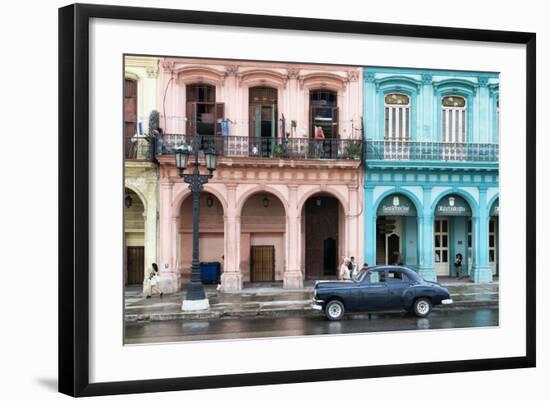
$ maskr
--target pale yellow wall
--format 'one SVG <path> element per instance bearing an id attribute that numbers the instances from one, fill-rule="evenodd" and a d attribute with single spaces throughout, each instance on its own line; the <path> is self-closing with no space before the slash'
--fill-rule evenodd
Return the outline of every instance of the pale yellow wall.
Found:
<path id="1" fill-rule="evenodd" d="M 147 132 L 149 114 L 153 110 L 158 110 L 158 103 L 159 90 L 158 85 L 159 79 L 159 59 L 151 57 L 137 57 L 127 56 L 125 59 L 125 77 L 138 80 L 137 107 L 137 115 L 138 121 L 142 121 L 144 132 Z"/>

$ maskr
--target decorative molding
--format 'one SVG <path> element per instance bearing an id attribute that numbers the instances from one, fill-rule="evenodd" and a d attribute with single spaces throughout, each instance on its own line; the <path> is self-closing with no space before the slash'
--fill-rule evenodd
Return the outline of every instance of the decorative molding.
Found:
<path id="1" fill-rule="evenodd" d="M 237 76 L 239 67 L 238 65 L 227 65 L 225 71 L 225 77 L 233 76 Z"/>
<path id="2" fill-rule="evenodd" d="M 236 74 L 240 86 L 241 86 L 249 81 L 260 81 L 262 84 L 271 83 L 278 87 L 286 88 L 288 80 L 288 75 L 282 74 L 278 72 L 270 70 L 264 69 L 256 69 L 238 73 Z"/>
<path id="3" fill-rule="evenodd" d="M 288 79 L 299 79 L 300 75 L 300 69 L 298 68 L 292 68 L 292 67 L 287 69 L 287 75 Z"/>
<path id="4" fill-rule="evenodd" d="M 409 77 L 399 76 L 392 76 L 379 79 L 375 79 L 375 88 L 378 93 L 383 89 L 387 88 L 391 90 L 401 90 L 406 89 L 410 91 L 412 90 L 417 94 L 419 93 L 422 82 Z"/>
<path id="5" fill-rule="evenodd" d="M 447 89 L 451 91 L 457 92 L 462 91 L 470 91 L 474 95 L 476 95 L 479 84 L 471 81 L 460 79 L 449 79 L 433 83 L 434 95 L 436 95 L 440 92 Z"/>
<path id="6" fill-rule="evenodd" d="M 371 82 L 371 83 L 375 81 L 375 73 L 373 72 L 366 72 L 364 75 L 364 82 Z"/>
<path id="7" fill-rule="evenodd" d="M 301 90 L 303 90 L 306 86 L 311 88 L 316 85 L 318 85 L 323 88 L 331 86 L 331 87 L 338 88 L 345 91 L 346 87 L 348 83 L 348 79 L 335 74 L 329 73 L 313 73 L 308 75 L 300 75 L 298 78 Z"/>
<path id="8" fill-rule="evenodd" d="M 146 73 L 148 78 L 156 79 L 159 75 L 159 70 L 158 66 L 148 66 L 150 67 L 146 67 Z"/>
<path id="9" fill-rule="evenodd" d="M 483 76 L 479 76 L 478 78 L 478 82 L 480 87 L 487 87 L 488 81 L 488 77 Z"/>
<path id="10" fill-rule="evenodd" d="M 425 73 L 423 74 L 422 75 L 422 82 L 424 85 L 428 85 L 432 84 L 433 76 L 434 75 Z"/>
<path id="11" fill-rule="evenodd" d="M 163 71 L 170 72 L 171 74 L 174 70 L 175 63 L 174 61 L 164 60 L 161 63 L 161 64 Z"/>
<path id="12" fill-rule="evenodd" d="M 351 70 L 347 72 L 348 82 L 354 82 L 358 81 L 360 72 L 356 70 Z"/>

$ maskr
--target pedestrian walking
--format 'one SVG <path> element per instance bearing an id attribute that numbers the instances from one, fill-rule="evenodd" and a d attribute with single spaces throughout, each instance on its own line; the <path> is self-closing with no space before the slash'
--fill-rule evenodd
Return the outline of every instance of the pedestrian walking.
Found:
<path id="1" fill-rule="evenodd" d="M 163 292 L 161 291 L 159 286 L 160 282 L 160 278 L 158 274 L 158 267 L 156 263 L 152 263 L 152 267 L 153 269 L 150 274 L 149 277 L 149 294 L 145 297 L 150 299 L 153 294 L 154 293 L 159 295 L 161 299 L 163 296 Z"/>
<path id="2" fill-rule="evenodd" d="M 454 261 L 455 271 L 456 276 L 459 280 L 461 278 L 462 262 L 463 258 L 461 253 L 457 253 L 455 256 L 455 263 Z"/>
<path id="3" fill-rule="evenodd" d="M 350 266 L 351 262 L 349 258 L 345 257 L 344 258 L 343 263 L 340 265 L 339 272 L 338 276 L 339 280 L 349 280 L 350 278 Z"/>

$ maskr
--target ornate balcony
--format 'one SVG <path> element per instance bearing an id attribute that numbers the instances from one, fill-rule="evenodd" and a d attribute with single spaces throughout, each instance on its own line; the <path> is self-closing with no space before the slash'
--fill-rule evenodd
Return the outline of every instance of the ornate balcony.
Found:
<path id="1" fill-rule="evenodd" d="M 499 154 L 499 145 L 494 143 L 459 143 L 437 142 L 421 142 L 390 140 L 367 140 L 365 143 L 365 157 L 367 165 L 379 165 L 392 164 L 401 165 L 405 164 L 430 165 L 441 165 L 441 163 L 454 167 L 465 166 L 498 168 Z"/>
<path id="2" fill-rule="evenodd" d="M 332 160 L 345 160 L 360 161 L 363 153 L 363 140 L 345 139 L 329 139 L 319 140 L 307 138 L 260 138 L 244 136 L 201 136 L 201 145 L 202 149 L 215 149 L 219 156 L 229 158 L 266 159 Z M 181 147 L 191 146 L 191 136 L 176 134 L 164 134 L 158 139 L 157 148 L 157 154 L 164 155 L 174 154 L 176 148 Z"/>
<path id="3" fill-rule="evenodd" d="M 141 136 L 129 139 L 125 144 L 125 160 L 146 161 L 154 161 L 155 138 Z"/>

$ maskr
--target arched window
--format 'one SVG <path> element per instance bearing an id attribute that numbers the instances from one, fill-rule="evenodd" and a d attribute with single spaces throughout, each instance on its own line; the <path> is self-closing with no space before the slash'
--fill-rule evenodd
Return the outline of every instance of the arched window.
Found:
<path id="1" fill-rule="evenodd" d="M 458 143 L 465 143 L 467 136 L 467 107 L 466 100 L 464 97 L 456 95 L 450 95 L 442 97 L 442 138 L 443 142 Z"/>
<path id="2" fill-rule="evenodd" d="M 385 113 L 385 139 L 394 140 L 406 140 L 410 139 L 410 98 L 408 95 L 399 93 L 391 93 L 386 95 L 384 99 Z"/>

